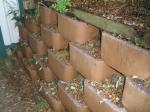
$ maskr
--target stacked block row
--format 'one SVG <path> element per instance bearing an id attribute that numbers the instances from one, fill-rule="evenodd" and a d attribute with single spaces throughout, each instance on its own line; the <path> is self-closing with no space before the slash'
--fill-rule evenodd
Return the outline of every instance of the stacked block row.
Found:
<path id="1" fill-rule="evenodd" d="M 43 96 L 47 99 L 50 105 L 55 112 L 62 112 L 66 111 L 71 112 L 136 112 L 150 112 L 150 88 L 149 84 L 150 80 L 150 52 L 147 50 L 136 46 L 131 43 L 116 37 L 109 33 L 89 24 L 79 20 L 75 17 L 71 17 L 66 15 L 62 15 L 49 8 L 45 6 L 41 6 L 40 9 L 41 13 L 40 20 L 40 26 L 36 26 L 36 25 L 32 23 L 32 20 L 28 20 L 26 29 L 20 29 L 20 34 L 23 40 L 22 53 L 18 50 L 17 53 L 18 59 L 22 61 L 25 67 L 33 80 L 37 80 L 41 79 L 41 92 Z M 33 63 L 29 63 L 31 62 L 36 61 Z"/>

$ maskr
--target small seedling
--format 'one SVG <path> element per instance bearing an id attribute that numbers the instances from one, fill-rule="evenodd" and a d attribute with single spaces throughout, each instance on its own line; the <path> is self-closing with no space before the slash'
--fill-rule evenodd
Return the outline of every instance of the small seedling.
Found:
<path id="1" fill-rule="evenodd" d="M 57 2 L 52 5 L 51 8 L 52 8 L 58 12 L 62 14 L 64 14 L 69 11 L 68 5 L 69 7 L 70 4 L 70 0 L 57 0 Z"/>

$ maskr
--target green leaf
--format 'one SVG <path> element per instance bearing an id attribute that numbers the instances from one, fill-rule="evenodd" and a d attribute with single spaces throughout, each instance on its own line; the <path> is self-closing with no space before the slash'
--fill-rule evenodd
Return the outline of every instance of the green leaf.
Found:
<path id="1" fill-rule="evenodd" d="M 47 101 L 44 99 L 40 101 L 34 106 L 34 109 L 39 109 L 43 107 L 47 104 Z"/>

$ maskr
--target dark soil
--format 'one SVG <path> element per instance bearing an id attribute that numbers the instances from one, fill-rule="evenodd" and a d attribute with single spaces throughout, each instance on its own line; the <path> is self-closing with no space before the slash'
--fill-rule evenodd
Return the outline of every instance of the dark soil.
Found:
<path id="1" fill-rule="evenodd" d="M 108 79 L 107 79 L 103 82 L 90 81 L 88 82 L 92 85 L 91 86 L 95 88 L 97 92 L 97 95 L 101 95 L 105 97 L 104 98 L 102 101 L 99 102 L 101 103 L 109 101 L 121 107 L 123 106 L 121 101 L 122 97 L 123 90 L 124 86 L 124 82 L 125 80 L 123 76 L 117 73 L 114 73 L 112 77 Z"/>
<path id="2" fill-rule="evenodd" d="M 43 68 L 43 67 L 47 67 L 48 65 L 48 55 L 47 54 L 42 57 L 39 57 L 35 55 L 33 56 L 32 61 L 33 59 L 33 63 L 38 69 L 39 70 Z"/>
<path id="3" fill-rule="evenodd" d="M 144 28 L 149 29 L 150 27 L 150 1 L 148 0 L 142 0 L 138 1 L 136 0 L 132 0 L 135 3 L 129 2 L 124 2 L 120 0 L 121 1 L 109 0 L 110 1 L 106 0 L 71 0 L 71 3 L 72 7 L 75 7 L 92 13 L 98 15 L 100 15 L 108 19 L 109 19 L 121 22 L 128 25 L 133 26 L 140 28 Z M 128 0 L 128 1 L 132 1 L 130 0 Z"/>
<path id="4" fill-rule="evenodd" d="M 80 103 L 84 103 L 83 98 L 83 90 L 84 78 L 81 76 L 78 77 L 70 81 L 64 82 L 65 81 L 61 81 L 61 85 L 62 85 L 65 91 L 67 91 L 67 93 L 71 95 L 76 101 Z"/>
<path id="5" fill-rule="evenodd" d="M 40 33 L 32 33 L 32 38 L 41 39 L 41 37 Z"/>
<path id="6" fill-rule="evenodd" d="M 56 99 L 56 100 L 60 100 L 58 95 L 57 82 L 56 80 L 48 83 L 43 81 L 40 82 L 40 90 L 44 90 L 47 95 L 49 94 L 50 95 Z"/>
<path id="7" fill-rule="evenodd" d="M 58 30 L 57 26 L 51 25 L 47 25 L 43 26 L 46 27 L 50 32 L 57 33 L 58 31 Z"/>
<path id="8" fill-rule="evenodd" d="M 84 44 L 80 45 L 80 47 L 88 53 L 88 54 L 97 59 L 101 58 L 100 53 L 100 39 L 101 38 L 97 37 L 94 39 L 89 41 Z"/>
<path id="9" fill-rule="evenodd" d="M 46 112 L 49 110 L 50 110 L 48 103 L 40 96 L 37 86 L 38 86 L 38 82 L 32 82 L 30 78 L 28 76 L 24 71 L 24 70 L 17 61 L 14 55 L 9 58 L 9 56 L 7 59 L 3 60 L 0 61 L 0 112 Z M 45 103 L 42 102 L 44 101 Z"/>
<path id="10" fill-rule="evenodd" d="M 150 78 L 148 79 L 143 80 L 136 78 L 131 79 L 135 82 L 136 86 L 140 87 L 140 88 L 149 93 L 150 93 Z"/>
<path id="11" fill-rule="evenodd" d="M 57 51 L 52 49 L 50 50 L 55 54 L 57 59 L 67 64 L 69 63 L 70 55 L 69 56 L 69 51 L 66 49 Z"/>

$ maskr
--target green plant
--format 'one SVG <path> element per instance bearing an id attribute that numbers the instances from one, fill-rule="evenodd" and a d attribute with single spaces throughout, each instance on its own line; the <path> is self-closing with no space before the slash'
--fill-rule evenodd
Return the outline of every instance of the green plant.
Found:
<path id="1" fill-rule="evenodd" d="M 52 4 L 51 8 L 52 8 L 58 12 L 62 14 L 63 14 L 69 11 L 68 5 L 69 7 L 70 4 L 70 0 L 57 0 L 57 2 L 53 4 Z"/>
<path id="2" fill-rule="evenodd" d="M 46 100 L 44 99 L 43 99 L 37 103 L 34 107 L 34 109 L 40 109 L 46 105 L 48 104 Z"/>

